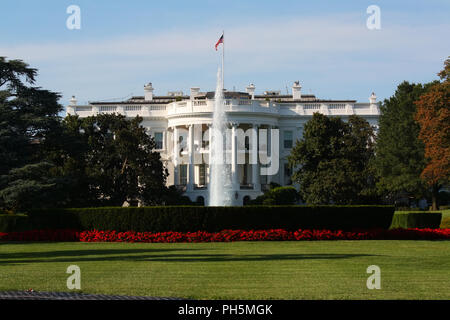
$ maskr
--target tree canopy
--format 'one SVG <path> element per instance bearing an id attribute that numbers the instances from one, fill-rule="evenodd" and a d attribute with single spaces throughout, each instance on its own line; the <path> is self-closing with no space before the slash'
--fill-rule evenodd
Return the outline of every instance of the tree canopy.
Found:
<path id="1" fill-rule="evenodd" d="M 60 120 L 58 113 L 62 111 L 62 107 L 58 102 L 59 94 L 33 86 L 38 71 L 30 67 L 21 60 L 8 60 L 0 56 L 0 206 L 15 207 L 25 203 L 26 199 L 18 200 L 23 197 L 36 199 L 33 205 L 38 206 L 49 199 L 44 200 L 44 196 L 55 184 L 47 174 L 53 165 L 45 160 L 45 150 L 52 142 L 52 136 L 59 126 Z"/>
<path id="2" fill-rule="evenodd" d="M 440 186 L 450 183 L 450 76 L 450 59 L 447 59 L 443 70 L 438 74 L 442 81 L 432 85 L 426 93 L 422 94 L 416 102 L 417 110 L 415 118 L 420 127 L 419 138 L 423 143 L 425 148 L 425 157 L 427 162 L 420 175 L 425 184 L 432 188 L 432 205 L 434 210 L 438 209 L 437 196 Z"/>
<path id="3" fill-rule="evenodd" d="M 80 176 L 83 179 L 76 184 L 81 188 L 89 191 L 91 201 L 98 204 L 120 206 L 126 201 L 130 203 L 137 201 L 148 205 L 160 203 L 167 176 L 167 171 L 164 167 L 158 152 L 154 151 L 155 147 L 154 139 L 150 136 L 141 124 L 143 118 L 137 117 L 128 121 L 124 115 L 106 114 L 81 119 L 76 116 L 68 116 L 64 122 L 69 140 L 77 146 L 82 146 L 81 151 L 66 143 L 62 156 L 64 160 L 62 165 L 66 167 L 65 174 L 72 175 L 73 169 L 77 173 L 77 168 L 83 171 Z"/>
<path id="4" fill-rule="evenodd" d="M 296 144 L 289 157 L 290 164 L 294 169 L 293 180 L 300 185 L 300 193 L 304 201 L 310 204 L 326 204 L 330 203 L 341 204 L 355 204 L 368 203 L 374 201 L 374 182 L 370 164 L 374 155 L 373 151 L 374 131 L 367 121 L 357 116 L 350 116 L 348 123 L 339 118 L 328 117 L 319 113 L 315 113 L 305 126 L 303 136 Z"/>
<path id="5" fill-rule="evenodd" d="M 379 180 L 377 184 L 378 191 L 390 200 L 396 199 L 399 195 L 404 194 L 416 197 L 424 196 L 426 191 L 423 181 L 419 177 L 426 164 L 424 143 L 419 138 L 420 127 L 414 118 L 416 113 L 415 101 L 430 88 L 431 84 L 426 85 L 410 83 L 405 81 L 398 86 L 394 95 L 387 99 L 382 103 L 380 108 L 381 114 L 379 120 L 379 128 L 376 141 L 376 153 L 375 166 Z"/>
<path id="6" fill-rule="evenodd" d="M 149 205 L 163 203 L 165 199 L 167 172 L 155 148 L 155 142 L 142 125 L 142 118 L 127 120 L 124 116 L 112 114 L 98 116 L 81 119 L 75 116 L 69 116 L 63 119 L 59 116 L 63 108 L 58 102 L 59 94 L 33 86 L 38 72 L 20 60 L 9 60 L 0 56 L 0 207 L 18 211 L 43 207 L 53 207 L 109 205 L 121 205 L 126 201 L 132 204 L 140 203 Z M 179 194 L 173 191 L 168 192 L 174 196 Z"/>

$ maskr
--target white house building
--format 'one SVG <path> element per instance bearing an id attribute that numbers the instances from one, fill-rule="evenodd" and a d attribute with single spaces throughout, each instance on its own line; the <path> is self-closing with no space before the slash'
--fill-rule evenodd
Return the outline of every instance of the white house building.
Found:
<path id="1" fill-rule="evenodd" d="M 179 186 L 192 201 L 208 203 L 209 171 L 207 161 L 201 160 L 191 161 L 198 155 L 206 155 L 210 152 L 208 140 L 204 133 L 212 123 L 214 104 L 214 92 L 201 92 L 199 87 L 191 88 L 190 95 L 185 95 L 181 92 L 170 92 L 164 96 L 155 96 L 152 84 L 148 83 L 144 88 L 144 96 L 137 96 L 121 102 L 91 102 L 87 105 L 78 105 L 74 96 L 67 107 L 67 114 L 85 117 L 105 113 L 116 113 L 131 117 L 139 116 L 143 118 L 143 126 L 147 128 L 156 141 L 157 150 L 161 155 L 162 160 L 169 172 L 168 184 Z M 291 171 L 286 160 L 297 139 L 301 138 L 304 125 L 316 112 L 331 116 L 338 116 L 346 120 L 351 114 L 363 117 L 373 126 L 378 127 L 379 110 L 374 92 L 369 99 L 369 103 L 359 103 L 354 100 L 329 100 L 319 99 L 310 94 L 302 95 L 300 82 L 296 81 L 292 87 L 292 94 L 284 95 L 277 91 L 267 91 L 262 94 L 255 94 L 255 87 L 252 83 L 246 88 L 246 92 L 224 92 L 226 116 L 233 133 L 237 129 L 250 130 L 257 134 L 262 129 L 279 129 L 279 169 L 275 175 L 260 175 L 259 164 L 252 164 L 248 162 L 237 164 L 235 155 L 232 158 L 232 172 L 234 204 L 238 205 L 260 195 L 272 181 L 282 185 L 291 185 Z M 231 151 L 234 155 L 247 152 L 249 150 L 238 150 L 235 142 Z M 176 142 L 184 141 L 186 146 L 177 152 L 174 146 Z"/>

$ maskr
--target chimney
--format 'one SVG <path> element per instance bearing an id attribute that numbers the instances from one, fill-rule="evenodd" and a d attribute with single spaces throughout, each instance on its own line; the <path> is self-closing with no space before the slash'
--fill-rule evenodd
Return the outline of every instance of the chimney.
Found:
<path id="1" fill-rule="evenodd" d="M 246 87 L 246 92 L 250 95 L 252 100 L 254 99 L 254 97 L 255 87 L 253 83 L 250 84 L 250 85 Z"/>
<path id="2" fill-rule="evenodd" d="M 371 96 L 369 98 L 370 105 L 370 109 L 373 114 L 380 114 L 379 108 L 377 103 L 376 100 L 377 98 L 374 92 L 372 92 Z"/>
<path id="3" fill-rule="evenodd" d="M 76 106 L 77 102 L 77 98 L 76 100 L 75 96 L 72 96 L 71 100 L 70 98 L 70 104 L 68 105 L 72 106 Z"/>
<path id="4" fill-rule="evenodd" d="M 153 100 L 153 92 L 154 88 L 152 87 L 152 83 L 149 83 L 144 86 L 144 90 L 145 94 L 144 99 L 145 101 L 149 101 Z"/>
<path id="5" fill-rule="evenodd" d="M 190 89 L 190 99 L 193 100 L 195 96 L 199 94 L 200 90 L 200 88 L 198 87 L 193 87 L 191 88 Z"/>
<path id="6" fill-rule="evenodd" d="M 76 114 L 75 109 L 76 111 L 77 98 L 76 100 L 75 96 L 72 96 L 72 97 L 69 102 L 69 105 L 67 106 L 66 113 L 69 115 L 74 115 Z"/>
<path id="7" fill-rule="evenodd" d="M 292 94 L 293 100 L 297 100 L 301 99 L 301 90 L 302 86 L 300 85 L 299 81 L 295 81 L 293 86 L 292 87 Z"/>
<path id="8" fill-rule="evenodd" d="M 374 92 L 373 91 L 370 97 L 369 96 L 369 101 L 371 105 L 374 104 L 376 104 L 376 98 L 377 98 Z"/>

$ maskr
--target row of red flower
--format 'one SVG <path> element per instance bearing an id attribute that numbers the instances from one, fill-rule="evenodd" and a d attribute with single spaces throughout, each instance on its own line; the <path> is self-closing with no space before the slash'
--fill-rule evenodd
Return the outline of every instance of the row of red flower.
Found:
<path id="1" fill-rule="evenodd" d="M 20 232 L 0 233 L 0 240 L 7 241 L 69 241 L 92 242 L 137 242 L 160 243 L 191 242 L 220 242 L 243 241 L 290 241 L 313 240 L 427 240 L 450 239 L 450 229 L 404 229 L 382 230 L 350 231 L 308 230 L 287 231 L 282 229 L 272 229 L 270 230 L 225 230 L 215 233 L 199 231 L 195 232 L 160 232 L 156 233 L 148 232 L 138 232 L 130 231 L 126 232 L 106 231 L 99 231 L 95 230 L 89 231 L 63 230 L 37 230 Z"/>

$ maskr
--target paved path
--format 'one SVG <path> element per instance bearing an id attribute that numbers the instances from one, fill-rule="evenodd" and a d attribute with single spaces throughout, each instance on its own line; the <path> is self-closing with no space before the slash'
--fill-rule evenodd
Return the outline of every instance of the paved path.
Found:
<path id="1" fill-rule="evenodd" d="M 180 298 L 168 297 L 160 297 L 138 296 L 105 295 L 99 294 L 87 294 L 68 292 L 46 292 L 12 291 L 4 291 L 0 293 L 0 300 L 184 300 Z"/>

